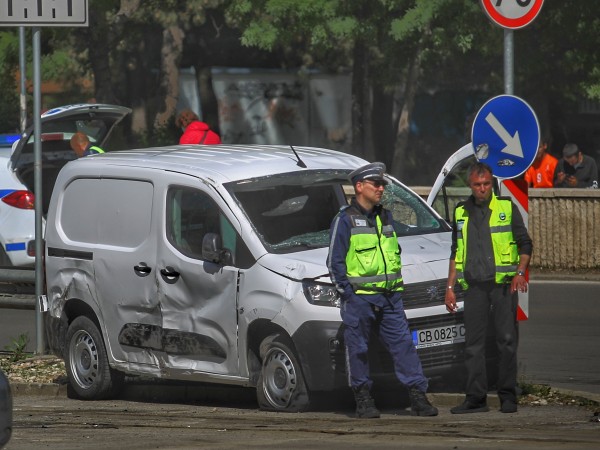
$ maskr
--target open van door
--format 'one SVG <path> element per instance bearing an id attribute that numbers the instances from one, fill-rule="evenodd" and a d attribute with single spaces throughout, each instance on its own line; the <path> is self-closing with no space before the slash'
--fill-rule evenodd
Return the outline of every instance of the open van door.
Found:
<path id="1" fill-rule="evenodd" d="M 443 166 L 432 187 L 426 202 L 441 215 L 448 223 L 453 224 L 455 206 L 460 202 L 466 200 L 471 194 L 467 178 L 467 171 L 470 165 L 476 161 L 473 145 L 469 143 L 453 153 Z M 528 200 L 527 185 L 524 180 L 510 179 L 495 179 L 494 192 L 498 195 L 510 197 L 519 208 L 526 227 L 528 227 Z M 528 301 L 529 293 L 519 292 L 519 307 L 517 313 L 518 320 L 527 320 L 529 315 Z M 526 274 L 526 279 L 529 280 L 529 269 Z"/>

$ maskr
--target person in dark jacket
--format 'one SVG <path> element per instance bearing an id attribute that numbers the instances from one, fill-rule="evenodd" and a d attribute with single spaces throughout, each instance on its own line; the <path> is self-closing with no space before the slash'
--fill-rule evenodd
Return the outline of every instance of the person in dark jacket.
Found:
<path id="1" fill-rule="evenodd" d="M 591 157 L 582 153 L 576 144 L 572 143 L 567 143 L 563 149 L 563 158 L 557 162 L 554 174 L 554 187 L 567 188 L 598 188 L 598 169 L 595 160 Z"/>
<path id="2" fill-rule="evenodd" d="M 530 259 L 533 247 L 521 214 L 510 198 L 497 197 L 494 193 L 492 169 L 486 163 L 476 162 L 468 169 L 468 181 L 472 194 L 466 201 L 458 204 L 455 210 L 447 287 L 445 297 L 446 309 L 451 313 L 458 312 L 454 290 L 457 280 L 465 292 L 464 305 L 466 388 L 466 398 L 461 405 L 451 408 L 451 414 L 477 413 L 490 411 L 487 404 L 488 380 L 486 370 L 486 338 L 489 328 L 493 329 L 498 350 L 497 391 L 503 413 L 513 413 L 517 411 L 517 361 L 518 329 L 517 318 L 518 292 L 526 292 L 528 287 L 525 275 Z"/>
<path id="3" fill-rule="evenodd" d="M 221 140 L 218 134 L 211 130 L 207 123 L 202 122 L 199 118 L 193 111 L 186 109 L 180 113 L 176 120 L 176 125 L 184 131 L 179 141 L 179 144 L 202 144 L 206 145 L 221 144 Z"/>
<path id="4" fill-rule="evenodd" d="M 403 285 L 399 244 L 394 230 L 392 214 L 380 204 L 386 183 L 384 177 L 385 167 L 384 163 L 372 163 L 357 169 L 349 175 L 356 194 L 349 206 L 343 207 L 333 220 L 330 231 L 330 244 L 327 264 L 331 277 L 341 298 L 341 315 L 344 326 L 344 340 L 346 347 L 346 367 L 350 384 L 356 400 L 356 414 L 358 418 L 379 418 L 380 414 L 370 394 L 372 383 L 370 375 L 368 354 L 371 332 L 376 332 L 391 355 L 397 379 L 408 388 L 411 404 L 411 414 L 419 416 L 436 416 L 439 412 L 428 400 L 425 394 L 428 388 L 428 381 L 423 372 L 421 363 L 413 342 L 402 300 Z"/>

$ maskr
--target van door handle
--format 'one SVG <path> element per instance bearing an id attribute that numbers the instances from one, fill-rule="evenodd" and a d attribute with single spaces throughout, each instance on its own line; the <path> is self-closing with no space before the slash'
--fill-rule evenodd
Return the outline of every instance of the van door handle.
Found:
<path id="1" fill-rule="evenodd" d="M 160 270 L 161 275 L 162 275 L 170 281 L 175 281 L 180 275 L 180 273 L 170 266 L 166 266 L 166 267 Z"/>
<path id="2" fill-rule="evenodd" d="M 144 277 L 151 273 L 152 269 L 148 266 L 147 267 L 146 263 L 140 262 L 139 264 L 134 266 L 134 269 L 137 275 Z"/>

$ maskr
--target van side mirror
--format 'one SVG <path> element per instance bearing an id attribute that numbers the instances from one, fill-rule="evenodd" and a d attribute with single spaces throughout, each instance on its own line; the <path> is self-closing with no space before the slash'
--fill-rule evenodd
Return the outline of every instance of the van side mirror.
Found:
<path id="1" fill-rule="evenodd" d="M 218 264 L 230 265 L 232 262 L 232 258 L 230 250 L 222 248 L 222 240 L 220 235 L 216 233 L 206 233 L 202 241 L 202 258 Z"/>

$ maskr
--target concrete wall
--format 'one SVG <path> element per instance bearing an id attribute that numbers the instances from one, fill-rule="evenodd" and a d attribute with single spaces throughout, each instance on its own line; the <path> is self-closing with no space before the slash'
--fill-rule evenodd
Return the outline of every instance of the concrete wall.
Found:
<path id="1" fill-rule="evenodd" d="M 600 269 L 600 190 L 592 189 L 529 189 L 529 231 L 534 244 L 534 251 L 531 266 L 552 269 Z"/>
<path id="2" fill-rule="evenodd" d="M 600 269 L 600 189 L 529 189 L 529 232 L 534 244 L 534 251 L 531 263 L 532 267 L 552 269 L 581 270 Z M 412 187 L 416 192 L 425 199 L 429 193 L 430 187 Z"/>

